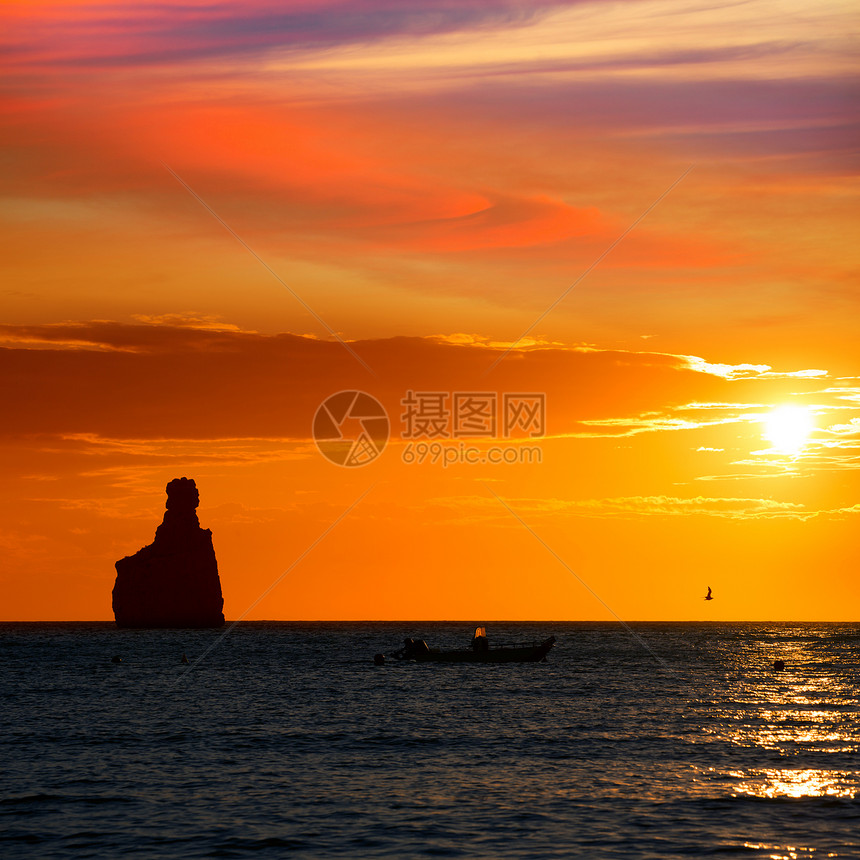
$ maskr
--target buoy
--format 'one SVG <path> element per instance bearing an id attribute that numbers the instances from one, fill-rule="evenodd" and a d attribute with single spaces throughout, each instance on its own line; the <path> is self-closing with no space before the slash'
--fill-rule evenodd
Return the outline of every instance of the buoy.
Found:
<path id="1" fill-rule="evenodd" d="M 182 654 L 181 663 L 183 664 L 187 664 L 190 662 L 189 661 L 185 653 Z"/>
<path id="2" fill-rule="evenodd" d="M 111 658 L 111 662 L 115 664 L 117 664 L 122 663 L 122 659 L 120 656 L 116 655 Z"/>
<path id="3" fill-rule="evenodd" d="M 785 671 L 785 663 L 782 659 L 774 661 L 773 666 L 774 671 Z"/>
<path id="4" fill-rule="evenodd" d="M 374 655 L 374 665 L 381 666 L 385 664 L 385 655 L 380 653 Z"/>

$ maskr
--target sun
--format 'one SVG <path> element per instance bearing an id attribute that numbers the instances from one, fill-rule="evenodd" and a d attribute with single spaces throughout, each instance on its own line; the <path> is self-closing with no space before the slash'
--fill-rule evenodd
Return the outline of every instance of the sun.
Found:
<path id="1" fill-rule="evenodd" d="M 763 435 L 772 445 L 775 449 L 785 454 L 794 455 L 798 454 L 807 443 L 810 432 L 815 428 L 810 411 L 807 407 L 799 406 L 783 406 L 773 410 L 764 420 L 765 428 Z"/>

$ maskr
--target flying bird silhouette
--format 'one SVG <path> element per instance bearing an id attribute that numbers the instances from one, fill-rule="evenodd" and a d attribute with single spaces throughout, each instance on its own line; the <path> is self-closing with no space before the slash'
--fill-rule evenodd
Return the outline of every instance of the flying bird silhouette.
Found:
<path id="1" fill-rule="evenodd" d="M 707 595 L 703 599 L 707 601 L 714 599 L 712 596 L 712 590 L 710 586 L 709 585 Z"/>

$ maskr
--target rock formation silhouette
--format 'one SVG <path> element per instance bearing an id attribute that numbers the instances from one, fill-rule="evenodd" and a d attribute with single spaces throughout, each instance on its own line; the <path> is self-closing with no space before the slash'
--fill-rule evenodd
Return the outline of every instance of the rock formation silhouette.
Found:
<path id="1" fill-rule="evenodd" d="M 169 627 L 219 627 L 224 624 L 223 599 L 211 531 L 200 527 L 196 511 L 199 504 L 199 495 L 194 480 L 183 477 L 172 480 L 166 485 L 167 501 L 163 522 L 157 529 L 153 543 L 116 562 L 117 575 L 113 591 L 113 609 L 117 626 L 138 628 Z"/>

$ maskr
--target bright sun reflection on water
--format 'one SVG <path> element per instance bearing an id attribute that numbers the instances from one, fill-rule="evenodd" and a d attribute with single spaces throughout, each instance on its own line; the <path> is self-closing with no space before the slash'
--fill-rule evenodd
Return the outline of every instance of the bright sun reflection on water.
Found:
<path id="1" fill-rule="evenodd" d="M 732 796 L 765 799 L 810 799 L 855 800 L 860 798 L 860 787 L 855 770 L 845 770 L 846 757 L 860 753 L 860 724 L 854 677 L 849 667 L 856 665 L 852 653 L 837 662 L 828 643 L 808 635 L 792 641 L 784 635 L 750 646 L 739 655 L 742 664 L 766 666 L 775 652 L 787 665 L 787 670 L 776 673 L 766 668 L 750 668 L 735 678 L 730 698 L 724 705 L 717 733 L 737 747 L 739 756 L 749 757 L 755 750 L 767 751 L 770 758 L 779 757 L 791 760 L 792 767 L 770 767 L 760 760 L 730 771 Z M 799 855 L 783 847 L 770 857 L 791 858 Z M 819 766 L 831 756 L 839 756 L 837 767 L 829 768 Z"/>
<path id="2" fill-rule="evenodd" d="M 787 846 L 771 845 L 773 844 L 751 842 L 747 841 L 742 844 L 745 849 L 757 851 L 769 851 L 773 853 L 765 855 L 772 860 L 795 860 L 808 854 L 812 854 L 816 852 L 816 847 L 811 847 L 797 846 L 791 845 Z M 832 857 L 838 856 L 833 853 L 829 853 L 821 856 Z"/>
<path id="3" fill-rule="evenodd" d="M 800 406 L 783 406 L 775 409 L 764 418 L 764 436 L 772 445 L 775 450 L 787 455 L 798 455 L 807 443 L 809 435 L 814 428 L 814 424 L 810 410 L 806 407 Z"/>
<path id="4" fill-rule="evenodd" d="M 849 784 L 854 775 L 837 771 L 808 769 L 804 770 L 780 769 L 770 769 L 752 774 L 740 772 L 733 774 L 742 780 L 736 787 L 738 793 L 756 797 L 771 798 L 784 797 L 791 798 L 814 797 L 829 797 L 852 798 L 856 795 Z"/>

